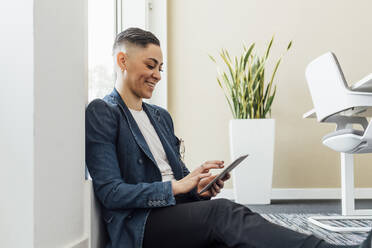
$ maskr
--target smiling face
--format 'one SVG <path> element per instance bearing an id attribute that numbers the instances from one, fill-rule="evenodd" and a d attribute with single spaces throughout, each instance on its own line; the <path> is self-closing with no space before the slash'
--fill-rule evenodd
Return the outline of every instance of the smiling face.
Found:
<path id="1" fill-rule="evenodd" d="M 135 46 L 127 50 L 127 53 L 120 52 L 117 56 L 117 62 L 119 66 L 123 71 L 123 82 L 127 91 L 135 97 L 138 98 L 144 98 L 148 99 L 152 97 L 153 91 L 156 85 L 161 79 L 161 74 L 162 70 L 163 60 L 161 49 L 159 46 L 153 44 L 149 44 L 144 48 Z"/>

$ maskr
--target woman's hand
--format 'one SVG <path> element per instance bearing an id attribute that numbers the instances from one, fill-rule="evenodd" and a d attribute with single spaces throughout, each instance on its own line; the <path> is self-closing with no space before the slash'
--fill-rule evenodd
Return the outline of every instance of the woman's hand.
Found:
<path id="1" fill-rule="evenodd" d="M 208 191 L 203 192 L 200 196 L 205 197 L 213 197 L 217 195 L 224 186 L 224 181 L 228 180 L 230 178 L 230 174 L 228 172 L 225 177 L 216 181 Z M 205 178 L 203 178 L 198 185 L 197 190 L 197 192 L 200 192 L 207 184 L 218 176 L 219 175 L 215 175 Z"/>
<path id="2" fill-rule="evenodd" d="M 203 164 L 194 170 L 185 177 L 178 181 L 174 180 L 172 180 L 172 187 L 173 193 L 174 195 L 186 193 L 190 191 L 197 186 L 202 179 L 207 177 L 211 177 L 211 173 L 209 171 L 210 169 L 221 168 L 223 167 L 223 161 L 208 161 Z"/>

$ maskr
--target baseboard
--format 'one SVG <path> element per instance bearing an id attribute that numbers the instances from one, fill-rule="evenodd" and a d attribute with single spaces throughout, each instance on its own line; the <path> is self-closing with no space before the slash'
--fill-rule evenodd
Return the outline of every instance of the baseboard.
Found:
<path id="1" fill-rule="evenodd" d="M 272 191 L 271 199 L 275 200 L 286 199 L 341 199 L 341 188 L 273 188 Z M 372 188 L 355 188 L 355 199 L 372 199 Z"/>
<path id="2" fill-rule="evenodd" d="M 341 188 L 272 188 L 271 200 L 291 200 L 312 199 L 341 199 Z M 355 199 L 372 199 L 372 188 L 355 188 Z M 233 200 L 234 198 L 234 194 L 233 189 L 229 188 L 230 189 L 223 189 L 219 195 L 215 198 L 225 198 Z"/>

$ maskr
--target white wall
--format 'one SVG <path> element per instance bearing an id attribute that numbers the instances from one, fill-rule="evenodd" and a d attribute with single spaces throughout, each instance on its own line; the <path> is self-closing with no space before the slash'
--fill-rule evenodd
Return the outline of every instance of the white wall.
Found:
<path id="1" fill-rule="evenodd" d="M 304 73 L 306 65 L 313 59 L 329 50 L 334 51 L 338 58 L 347 80 L 351 84 L 372 72 L 372 36 L 369 31 L 372 25 L 370 14 L 372 0 L 349 1 L 329 0 L 298 1 L 294 0 L 219 0 L 170 0 L 168 4 L 168 49 L 169 72 L 168 76 L 169 108 L 175 123 L 176 135 L 185 139 L 186 151 L 186 164 L 192 169 L 206 160 L 215 159 L 230 161 L 229 151 L 228 124 L 232 117 L 223 94 L 216 81 L 216 65 L 209 59 L 208 53 L 217 57 L 221 48 L 227 48 L 234 56 L 242 51 L 242 44 L 256 42 L 258 50 L 262 52 L 273 34 L 275 34 L 275 40 L 272 48 L 271 59 L 267 72 L 271 73 L 273 63 L 285 49 L 290 39 L 294 41 L 292 48 L 283 59 L 274 82 L 278 87 L 272 110 L 272 117 L 276 119 L 276 134 L 274 162 L 273 188 L 334 188 L 340 186 L 340 154 L 322 145 L 321 140 L 323 136 L 335 129 L 335 125 L 318 123 L 314 120 L 304 120 L 301 115 L 311 109 L 312 104 Z M 372 169 L 371 162 L 372 154 L 356 155 L 355 177 L 356 187 L 372 187 Z"/>
<path id="2" fill-rule="evenodd" d="M 33 58 L 33 1 L 22 0 L 18 1 L 0 1 L 0 28 L 1 32 L 0 45 L 0 197 L 0 247 L 32 247 L 33 233 L 33 111 Z"/>
<path id="3" fill-rule="evenodd" d="M 0 47 L 0 140 L 0 247 L 38 248 L 63 247 L 88 247 L 87 212 L 87 190 L 84 178 L 85 153 L 84 148 L 84 114 L 86 98 L 87 64 L 87 0 L 67 0 L 63 1 L 51 0 L 5 2 L 0 5 L 0 23 L 2 32 Z"/>

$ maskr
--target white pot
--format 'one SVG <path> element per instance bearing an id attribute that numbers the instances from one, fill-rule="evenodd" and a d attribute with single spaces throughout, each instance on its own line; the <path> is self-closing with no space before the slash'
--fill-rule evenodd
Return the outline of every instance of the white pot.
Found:
<path id="1" fill-rule="evenodd" d="M 272 185 L 273 164 L 274 152 L 275 124 L 275 119 L 235 119 L 230 121 L 230 153 L 232 161 L 238 157 L 245 154 L 249 154 L 249 156 L 236 168 L 232 171 L 234 193 L 236 202 L 242 204 L 270 204 L 271 191 Z"/>

